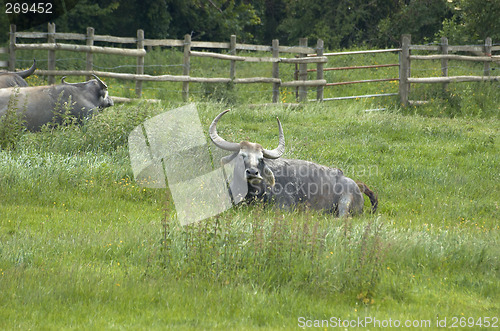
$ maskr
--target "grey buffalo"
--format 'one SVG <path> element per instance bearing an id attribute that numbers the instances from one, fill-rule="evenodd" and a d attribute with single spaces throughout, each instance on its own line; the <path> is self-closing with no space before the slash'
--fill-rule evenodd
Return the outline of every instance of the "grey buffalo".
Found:
<path id="1" fill-rule="evenodd" d="M 95 109 L 108 107 L 113 105 L 113 100 L 109 97 L 107 85 L 94 75 L 94 79 L 80 83 L 66 83 L 63 76 L 60 85 L 29 87 L 17 87 L 4 89 L 0 89 L 0 117 L 6 114 L 9 107 L 13 108 L 18 113 L 23 115 L 26 127 L 32 131 L 37 131 L 45 124 L 51 122 L 60 123 L 61 119 L 60 114 L 67 110 L 78 119 L 82 119 L 90 117 Z"/>
<path id="2" fill-rule="evenodd" d="M 279 136 L 279 143 L 277 149 L 269 150 L 263 148 L 260 144 L 244 141 L 239 143 L 229 142 L 220 137 L 217 132 L 216 126 L 221 117 L 229 111 L 227 110 L 218 115 L 213 121 L 209 128 L 209 134 L 212 141 L 217 147 L 234 153 L 221 159 L 223 164 L 234 162 L 234 171 L 230 189 L 235 203 L 244 200 L 248 202 L 257 201 L 275 203 L 279 208 L 292 209 L 300 205 L 304 205 L 313 209 L 323 210 L 342 217 L 362 213 L 364 204 L 363 192 L 369 197 L 373 212 L 377 210 L 378 202 L 376 195 L 363 183 L 355 181 L 345 176 L 341 170 L 324 166 L 311 162 L 303 160 L 281 158 L 285 149 L 285 141 L 282 127 L 278 118 Z"/>
<path id="3" fill-rule="evenodd" d="M 36 69 L 36 62 L 34 59 L 32 67 L 28 69 L 23 71 L 15 72 L 0 72 L 0 88 L 17 87 L 15 86 L 23 87 L 27 87 L 28 85 L 24 78 L 26 78 L 33 74 Z"/>

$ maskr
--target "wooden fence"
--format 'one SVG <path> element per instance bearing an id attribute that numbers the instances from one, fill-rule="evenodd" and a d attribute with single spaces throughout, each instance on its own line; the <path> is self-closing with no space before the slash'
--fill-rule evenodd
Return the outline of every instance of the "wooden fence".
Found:
<path id="1" fill-rule="evenodd" d="M 47 76 L 49 84 L 53 84 L 56 76 L 89 76 L 93 74 L 100 76 L 135 81 L 135 92 L 138 99 L 142 94 L 142 82 L 147 81 L 182 82 L 182 100 L 188 100 L 190 83 L 228 83 L 241 84 L 264 83 L 272 85 L 272 103 L 279 103 L 280 87 L 297 87 L 298 101 L 307 101 L 308 88 L 312 87 L 316 88 L 316 98 L 311 101 L 322 101 L 399 95 L 402 104 L 406 105 L 409 101 L 410 84 L 433 83 L 447 84 L 451 82 L 499 80 L 499 76 L 490 75 L 490 64 L 500 61 L 500 56 L 493 56 L 492 52 L 500 50 L 500 46 L 493 46 L 489 37 L 484 46 L 449 46 L 446 39 L 442 39 L 442 44 L 430 46 L 411 45 L 411 37 L 407 35 L 402 36 L 402 48 L 348 52 L 324 53 L 323 41 L 319 40 L 314 48 L 308 46 L 307 39 L 300 39 L 298 46 L 281 46 L 278 40 L 273 40 L 271 45 L 257 45 L 237 43 L 236 36 L 232 35 L 229 42 L 206 42 L 192 41 L 190 35 L 186 35 L 184 40 L 164 39 L 145 39 L 143 30 L 138 30 L 136 37 L 118 37 L 103 35 L 96 35 L 92 27 L 87 28 L 87 34 L 65 33 L 57 33 L 55 24 L 49 23 L 47 32 L 16 32 L 16 25 L 11 25 L 9 46 L 0 51 L 8 54 L 9 62 L 0 62 L 0 66 L 6 66 L 13 72 L 16 66 L 16 50 L 48 50 L 48 70 L 37 70 L 37 74 Z M 148 49 L 155 46 L 166 47 L 178 47 L 183 49 L 183 75 L 144 75 L 145 59 Z M 324 88 L 353 84 L 373 83 L 399 80 L 399 92 L 324 98 Z M 384 67 L 399 67 L 399 77 L 395 77 L 337 82 L 326 82 L 325 72 L 336 70 L 354 70 L 380 68 Z M 325 66 L 329 57 L 350 56 L 386 52 L 399 52 L 399 63 L 376 64 L 330 68 Z M 94 70 L 93 53 L 112 54 L 137 58 L 135 74 Z M 207 57 L 229 62 L 229 77 L 211 78 L 191 76 L 191 57 Z M 448 60 L 484 61 L 484 74 L 480 76 L 447 76 Z M 86 70 L 56 70 L 56 52 L 60 50 L 86 53 Z M 441 60 L 442 70 L 442 77 L 415 78 L 410 76 L 412 60 L 437 60 Z M 236 62 L 272 63 L 272 71 L 269 77 L 236 78 Z M 281 64 L 296 64 L 295 80 L 283 81 L 279 70 Z M 253 57 L 236 55 L 238 51 L 248 51 L 269 52 L 270 56 Z M 484 56 L 469 56 L 448 54 L 458 51 L 481 52 Z M 440 55 L 412 55 L 411 50 L 438 51 Z M 43 39 L 44 43 L 20 43 L 17 39 Z M 111 47 L 95 46 L 94 42 L 119 44 L 123 47 Z M 308 79 L 308 72 L 316 73 L 315 79 Z M 219 50 L 227 50 L 228 53 L 206 51 L 210 49 Z M 293 58 L 282 56 L 288 53 L 296 54 Z M 60 43 L 70 40 L 74 43 Z M 86 44 L 74 44 L 75 41 Z"/>
<path id="2" fill-rule="evenodd" d="M 492 46 L 492 38 L 486 38 L 484 46 L 480 45 L 472 46 L 449 46 L 447 38 L 443 37 L 440 45 L 411 45 L 411 35 L 402 35 L 402 46 L 400 58 L 400 77 L 399 92 L 401 103 L 405 105 L 412 103 L 409 99 L 410 89 L 411 84 L 424 84 L 441 83 L 445 89 L 448 83 L 457 82 L 469 82 L 496 81 L 500 80 L 500 76 L 495 76 L 491 75 L 491 63 L 500 63 L 500 55 L 493 55 L 493 51 L 500 51 L 500 46 Z M 449 60 L 454 60 L 478 62 L 484 62 L 484 67 L 482 76 L 448 76 Z M 417 78 L 411 77 L 411 66 L 412 60 L 441 60 L 441 77 L 423 77 Z M 437 52 L 442 53 L 435 55 L 416 55 L 410 54 L 412 50 L 416 51 Z M 448 54 L 451 52 L 467 52 L 481 54 L 478 56 Z M 423 101 L 412 101 L 415 103 L 420 103 Z"/>
<path id="3" fill-rule="evenodd" d="M 162 39 L 163 40 L 144 39 L 144 30 L 138 30 L 137 37 L 129 38 L 95 35 L 93 28 L 89 27 L 86 34 L 64 33 L 56 33 L 55 24 L 48 23 L 48 33 L 32 32 L 16 32 L 16 26 L 11 24 L 10 31 L 9 56 L 8 67 L 12 72 L 15 68 L 16 60 L 16 50 L 48 50 L 48 70 L 38 70 L 37 74 L 48 76 L 49 84 L 53 84 L 56 76 L 88 76 L 95 74 L 101 77 L 107 77 L 128 80 L 134 80 L 136 84 L 136 97 L 142 97 L 142 81 L 182 82 L 182 91 L 183 99 L 187 100 L 189 96 L 189 83 L 232 83 L 237 84 L 268 83 L 273 85 L 273 102 L 279 102 L 279 87 L 296 86 L 303 90 L 310 86 L 317 86 L 326 84 L 325 80 L 307 80 L 307 75 L 305 80 L 283 82 L 279 77 L 279 63 L 294 64 L 319 64 L 327 61 L 327 57 L 306 58 L 307 54 L 315 53 L 315 49 L 305 46 L 292 47 L 280 46 L 278 40 L 274 40 L 271 46 L 236 43 L 236 36 L 231 36 L 230 42 L 205 42 L 191 41 L 190 35 L 186 35 L 184 40 Z M 184 51 L 183 75 L 162 75 L 154 76 L 144 74 L 144 60 L 147 48 L 155 46 L 168 47 L 182 47 Z M 93 70 L 93 53 L 111 54 L 137 57 L 136 74 L 131 74 L 101 71 Z M 218 78 L 194 77 L 190 75 L 191 68 L 190 61 L 191 57 L 208 57 L 230 61 L 230 77 Z M 86 70 L 56 70 L 56 50 L 82 52 L 87 53 Z M 273 63 L 272 77 L 236 78 L 235 72 L 236 62 L 250 62 Z M 273 54 L 269 57 L 254 57 L 236 56 L 236 50 L 269 52 Z M 123 48 L 94 46 L 95 41 L 124 44 L 134 44 L 135 48 Z M 46 43 L 23 44 L 16 41 L 22 38 L 27 39 L 46 39 Z M 228 49 L 230 54 L 196 51 L 197 48 L 208 49 Z M 57 41 L 66 40 L 86 41 L 86 45 L 66 44 Z M 298 58 L 279 57 L 283 53 L 292 53 L 299 54 Z"/>

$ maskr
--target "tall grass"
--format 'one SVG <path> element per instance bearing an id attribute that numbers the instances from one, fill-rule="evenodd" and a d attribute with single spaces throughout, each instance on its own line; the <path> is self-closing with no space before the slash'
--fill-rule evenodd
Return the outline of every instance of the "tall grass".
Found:
<path id="1" fill-rule="evenodd" d="M 202 222 L 181 228 L 175 217 L 175 207 L 168 191 L 140 188 L 134 181 L 128 158 L 127 139 L 130 130 L 146 119 L 176 106 L 175 100 L 158 104 L 140 103 L 110 107 L 83 124 L 47 128 L 37 133 L 21 132 L 12 145 L 0 151 L 0 327 L 4 329 L 130 328 L 139 329 L 290 329 L 298 326 L 298 318 L 315 319 L 373 317 L 380 319 L 425 319 L 434 321 L 439 317 L 480 317 L 497 315 L 500 271 L 498 184 L 499 178 L 498 117 L 492 113 L 458 113 L 443 115 L 431 102 L 428 113 L 385 103 L 387 111 L 367 112 L 373 102 L 307 103 L 301 107 L 250 107 L 238 100 L 218 127 L 220 135 L 231 141 L 251 140 L 273 149 L 277 143 L 276 115 L 282 121 L 287 143 L 285 157 L 304 159 L 343 169 L 347 176 L 364 182 L 379 194 L 379 213 L 341 220 L 313 210 L 285 211 L 245 204 Z M 207 128 L 214 116 L 228 106 L 226 90 L 220 90 L 216 101 L 200 102 L 198 107 L 201 123 Z M 491 83 L 483 89 L 498 99 Z M 475 104 L 466 94 L 462 101 Z"/>
<path id="2" fill-rule="evenodd" d="M 13 149 L 21 137 L 24 130 L 25 130 L 24 125 L 25 121 L 23 115 L 24 110 L 23 105 L 18 105 L 19 91 L 15 88 L 12 94 L 7 105 L 5 112 L 0 119 L 0 149 Z"/>

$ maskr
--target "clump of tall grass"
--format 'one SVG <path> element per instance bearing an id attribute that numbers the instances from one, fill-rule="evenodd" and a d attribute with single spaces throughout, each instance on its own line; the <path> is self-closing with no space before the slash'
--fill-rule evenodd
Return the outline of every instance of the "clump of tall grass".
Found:
<path id="1" fill-rule="evenodd" d="M 479 83 L 457 83 L 448 85 L 445 90 L 441 84 L 434 84 L 422 87 L 420 86 L 413 89 L 410 95 L 410 100 L 421 100 L 426 101 L 422 104 L 416 105 L 411 105 L 405 108 L 395 107 L 400 111 L 406 114 L 415 114 L 430 117 L 461 118 L 499 118 L 500 90 L 497 82 L 483 82 Z"/>
<path id="2" fill-rule="evenodd" d="M 8 103 L 6 112 L 0 119 L 0 149 L 7 150 L 15 149 L 25 129 L 24 125 L 25 121 L 23 117 L 23 111 L 20 112 L 19 110 L 24 108 L 19 108 L 18 104 L 19 94 L 19 89 L 14 89 L 13 93 L 10 98 Z"/>
<path id="3" fill-rule="evenodd" d="M 51 132 L 59 128 L 62 130 L 70 130 L 74 129 L 77 125 L 81 124 L 82 118 L 77 117 L 74 113 L 75 107 L 76 102 L 72 102 L 72 96 L 70 95 L 67 101 L 63 102 L 62 100 L 64 92 L 61 92 L 58 97 L 54 105 L 54 109 L 52 111 L 53 116 L 51 120 L 47 123 L 42 126 L 41 131 L 47 132 Z"/>
<path id="4" fill-rule="evenodd" d="M 235 84 L 231 83 L 219 83 L 215 84 L 203 83 L 202 86 L 202 100 L 225 104 L 226 105 L 233 105 L 237 103 L 238 97 L 237 93 L 235 89 Z"/>
<path id="5" fill-rule="evenodd" d="M 10 192 L 11 197 L 16 196 L 22 200 L 39 199 L 52 194 L 57 195 L 67 189 L 67 185 L 84 190 L 90 188 L 89 181 L 98 181 L 108 186 L 121 178 L 131 175 L 128 164 L 121 163 L 118 158 L 111 155 L 97 154 L 90 152 L 70 154 L 63 154 L 44 151 L 20 150 L 22 151 L 1 151 L 0 156 L 0 192 Z M 49 193 L 48 187 L 52 188 Z"/>
<path id="6" fill-rule="evenodd" d="M 112 152 L 127 145 L 128 135 L 135 127 L 149 118 L 164 110 L 158 106 L 152 106 L 147 103 L 140 103 L 133 107 L 120 105 L 108 108 L 87 119 L 79 119 L 70 114 L 70 105 L 65 104 L 60 106 L 64 109 L 52 122 L 42 128 L 41 132 L 37 133 L 24 135 L 20 142 L 25 148 L 29 148 L 41 151 L 46 151 L 70 154 L 93 151 Z"/>
<path id="7" fill-rule="evenodd" d="M 185 278 L 208 281 L 220 286 L 242 284 L 267 290 L 278 290 L 282 288 L 296 288 L 311 293 L 323 293 L 325 296 L 348 292 L 352 300 L 368 304 L 372 303 L 383 271 L 384 255 L 388 244 L 380 234 L 384 226 L 376 220 L 371 220 L 363 227 L 358 225 L 353 226 L 350 220 L 341 221 L 320 213 L 310 211 L 284 212 L 271 208 L 250 206 L 238 208 L 225 214 L 206 221 L 180 228 L 167 215 L 163 221 L 163 230 L 160 250 L 156 252 L 156 262 L 169 276 L 180 279 Z M 332 227 L 332 221 L 337 225 Z"/>
<path id="8" fill-rule="evenodd" d="M 346 262 L 341 271 L 345 276 L 343 286 L 347 289 L 351 288 L 356 290 L 357 294 L 356 298 L 365 304 L 373 303 L 374 299 L 383 269 L 385 255 L 390 245 L 388 241 L 383 239 L 381 235 L 384 231 L 383 224 L 378 222 L 370 221 L 362 228 L 360 228 L 357 236 L 352 234 L 352 219 L 345 219 L 344 222 L 343 246 L 345 254 Z"/>

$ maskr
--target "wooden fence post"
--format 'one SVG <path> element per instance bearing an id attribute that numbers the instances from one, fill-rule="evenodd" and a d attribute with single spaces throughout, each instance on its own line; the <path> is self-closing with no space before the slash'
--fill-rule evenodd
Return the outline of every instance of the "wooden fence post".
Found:
<path id="1" fill-rule="evenodd" d="M 48 70 L 53 72 L 56 68 L 56 54 L 55 50 L 49 50 L 48 53 Z M 55 23 L 50 23 L 49 21 L 48 26 L 48 38 L 47 42 L 55 44 L 56 40 L 55 36 L 56 28 Z M 49 74 L 48 77 L 48 84 L 51 85 L 55 83 L 55 77 L 53 74 Z"/>
<path id="2" fill-rule="evenodd" d="M 137 31 L 137 49 L 140 50 L 144 50 L 144 30 L 140 29 L 138 30 Z M 137 67 L 136 72 L 139 76 L 144 74 L 144 56 L 138 56 L 137 59 Z M 142 89 L 143 81 L 141 80 L 136 80 L 136 88 L 135 86 L 136 97 L 139 98 L 142 96 Z"/>
<path id="3" fill-rule="evenodd" d="M 492 39 L 489 37 L 487 37 L 485 41 L 485 52 L 484 50 L 485 56 L 492 56 Z M 483 75 L 486 76 L 490 76 L 490 62 L 484 62 L 484 70 Z"/>
<path id="4" fill-rule="evenodd" d="M 441 68 L 443 78 L 448 76 L 448 59 L 443 58 L 442 60 L 441 58 Z M 444 55 L 448 54 L 448 40 L 446 37 L 442 37 L 441 40 L 441 53 Z M 447 90 L 448 85 L 447 83 L 443 83 L 443 91 Z"/>
<path id="5" fill-rule="evenodd" d="M 408 103 L 410 84 L 409 85 L 408 80 L 410 73 L 410 61 L 409 57 L 410 53 L 411 35 L 405 33 L 402 37 L 402 50 L 400 54 L 400 60 L 399 58 L 400 65 L 399 76 L 399 92 L 401 104 L 405 107 Z"/>
<path id="6" fill-rule="evenodd" d="M 183 70 L 183 75 L 185 76 L 189 76 L 190 74 L 190 59 L 191 39 L 191 35 L 187 34 L 186 33 L 184 40 L 184 49 Z M 189 82 L 183 82 L 182 93 L 182 97 L 184 102 L 187 102 L 189 99 Z"/>
<path id="7" fill-rule="evenodd" d="M 230 55 L 236 55 L 236 35 L 231 35 L 230 42 Z M 232 60 L 230 62 L 230 76 L 231 80 L 234 80 L 235 78 L 235 69 L 236 61 Z"/>
<path id="8" fill-rule="evenodd" d="M 94 39 L 95 31 L 93 27 L 87 27 L 86 45 L 91 46 L 95 45 L 94 44 Z M 86 70 L 89 71 L 93 71 L 93 53 L 87 51 L 86 56 Z M 90 76 L 86 76 L 86 80 L 90 80 L 91 78 Z"/>
<path id="9" fill-rule="evenodd" d="M 316 54 L 319 58 L 319 56 L 323 56 L 324 52 L 324 43 L 322 39 L 318 39 L 317 44 L 316 50 Z M 318 61 L 317 66 L 317 75 L 316 79 L 319 80 L 323 80 L 324 78 L 324 73 L 323 71 L 324 67 L 324 63 L 319 63 Z M 324 93 L 324 86 L 320 85 L 318 85 L 317 90 L 317 98 L 316 96 L 317 101 L 323 101 Z"/>
<path id="10" fill-rule="evenodd" d="M 12 24 L 10 26 L 10 32 L 9 53 L 9 59 L 8 70 L 11 71 L 15 71 L 16 61 L 16 25 Z"/>
<path id="11" fill-rule="evenodd" d="M 299 72 L 298 68 L 299 64 L 297 63 L 295 63 L 294 78 L 292 78 L 296 81 L 300 80 L 299 79 Z M 297 101 L 299 97 L 299 86 L 295 87 L 295 97 Z M 299 54 L 297 54 L 296 53 L 295 58 L 299 58 Z"/>
<path id="12" fill-rule="evenodd" d="M 235 87 L 234 80 L 236 77 L 235 66 L 236 68 L 236 61 L 231 59 L 230 64 L 230 77 L 231 81 L 230 83 L 226 85 L 228 90 L 234 91 Z M 230 55 L 236 55 L 236 35 L 231 35 L 230 40 Z"/>
<path id="13" fill-rule="evenodd" d="M 272 63 L 272 77 L 275 78 L 279 79 L 279 40 L 277 39 L 273 39 L 272 42 L 272 57 L 277 60 L 276 61 Z M 273 91 L 272 102 L 274 103 L 279 103 L 280 83 L 273 83 Z"/>
<path id="14" fill-rule="evenodd" d="M 307 80 L 307 65 L 306 63 L 303 63 L 299 64 L 299 80 Z M 300 86 L 299 89 L 299 102 L 302 102 L 307 100 L 307 86 Z M 300 38 L 299 41 L 299 46 L 302 47 L 307 47 L 308 45 L 308 39 L 306 38 Z M 298 56 L 302 57 L 306 57 L 308 55 L 306 54 L 301 54 Z"/>

